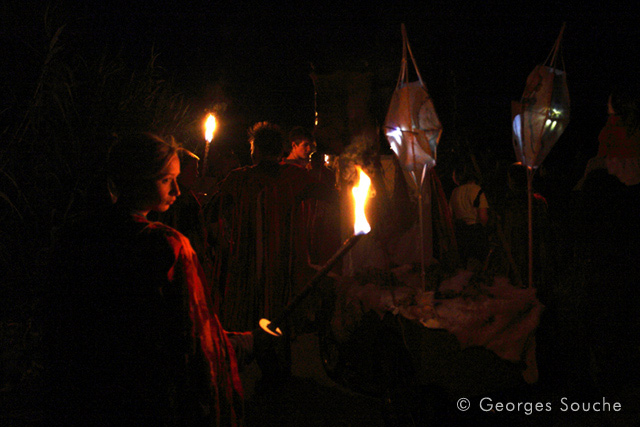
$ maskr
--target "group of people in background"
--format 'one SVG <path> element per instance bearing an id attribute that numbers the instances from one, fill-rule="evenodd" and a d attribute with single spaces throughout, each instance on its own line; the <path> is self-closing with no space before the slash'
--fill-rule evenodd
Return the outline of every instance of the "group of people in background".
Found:
<path id="1" fill-rule="evenodd" d="M 53 406 L 60 422 L 106 420 L 138 420 L 141 425 L 242 425 L 242 386 L 238 375 L 243 365 L 270 352 L 278 338 L 265 335 L 258 327 L 259 319 L 277 316 L 313 274 L 312 264 L 322 264 L 340 243 L 335 173 L 325 166 L 322 153 L 317 152 L 312 132 L 298 126 L 290 131 L 288 140 L 277 125 L 260 121 L 249 130 L 252 165 L 234 169 L 216 185 L 217 190 L 204 204 L 194 190 L 198 175 L 199 158 L 170 139 L 146 133 L 122 137 L 110 152 L 107 170 L 113 204 L 109 209 L 89 214 L 64 234 L 52 266 L 52 348 L 56 396 Z M 600 136 L 600 147 L 579 185 L 582 194 L 575 233 L 584 263 L 591 301 L 602 300 L 618 305 L 632 287 L 637 295 L 640 180 L 640 118 L 638 100 L 614 91 L 609 101 L 609 119 Z M 449 200 L 462 267 L 481 271 L 492 266 L 522 285 L 528 265 L 528 205 L 526 168 L 518 163 L 508 167 L 508 192 L 498 199 L 484 188 L 472 163 L 465 159 L 454 168 L 453 179 L 456 185 Z M 552 262 L 548 206 L 542 195 L 533 194 L 534 285 L 558 279 L 548 269 Z M 595 317 L 633 320 L 633 304 L 623 304 L 612 310 L 594 309 Z M 631 345 L 637 342 L 626 331 L 623 338 Z"/>

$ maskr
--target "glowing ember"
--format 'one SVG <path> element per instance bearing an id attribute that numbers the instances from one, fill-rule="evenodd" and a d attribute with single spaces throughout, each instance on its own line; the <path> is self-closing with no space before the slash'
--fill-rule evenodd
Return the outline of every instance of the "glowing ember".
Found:
<path id="1" fill-rule="evenodd" d="M 210 113 L 207 117 L 205 124 L 205 139 L 209 144 L 213 138 L 214 133 L 216 128 L 216 122 L 215 117 L 211 114 Z"/>
<path id="2" fill-rule="evenodd" d="M 352 193 L 354 198 L 355 208 L 354 235 L 367 234 L 371 229 L 365 215 L 365 206 L 371 182 L 370 178 L 362 170 L 359 166 L 356 166 L 358 173 L 358 184 L 352 188 Z"/>

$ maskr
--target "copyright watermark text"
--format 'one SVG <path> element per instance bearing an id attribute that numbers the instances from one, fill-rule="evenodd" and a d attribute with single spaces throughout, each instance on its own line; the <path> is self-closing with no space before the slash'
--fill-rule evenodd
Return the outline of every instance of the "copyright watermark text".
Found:
<path id="1" fill-rule="evenodd" d="M 475 405 L 470 399 L 464 398 L 459 398 L 456 404 L 458 410 L 464 412 L 474 408 L 474 405 L 483 412 L 516 412 L 531 415 L 535 413 L 550 412 L 557 410 L 564 412 L 580 412 L 584 413 L 595 412 L 618 412 L 622 411 L 622 404 L 619 402 L 613 402 L 604 397 L 600 399 L 588 401 L 579 401 L 564 397 L 555 402 L 547 401 L 501 401 L 488 397 L 483 397 Z"/>

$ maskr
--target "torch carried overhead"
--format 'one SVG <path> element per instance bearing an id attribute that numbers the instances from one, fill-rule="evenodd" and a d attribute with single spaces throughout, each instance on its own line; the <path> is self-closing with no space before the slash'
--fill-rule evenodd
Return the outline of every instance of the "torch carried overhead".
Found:
<path id="1" fill-rule="evenodd" d="M 533 285 L 533 253 L 532 218 L 532 200 L 533 196 L 532 183 L 534 172 L 542 163 L 553 146 L 562 134 L 569 122 L 570 103 L 565 71 L 557 68 L 557 59 L 565 26 L 564 23 L 553 48 L 544 64 L 536 66 L 527 79 L 526 86 L 520 102 L 512 102 L 513 130 L 513 143 L 516 157 L 527 169 L 529 248 L 529 286 Z"/>
<path id="2" fill-rule="evenodd" d="M 213 114 L 209 113 L 205 121 L 204 127 L 205 133 L 205 140 L 206 142 L 204 154 L 204 158 L 202 168 L 202 176 L 206 176 L 207 168 L 207 164 L 210 144 L 213 139 L 215 133 L 216 127 L 216 120 Z"/>

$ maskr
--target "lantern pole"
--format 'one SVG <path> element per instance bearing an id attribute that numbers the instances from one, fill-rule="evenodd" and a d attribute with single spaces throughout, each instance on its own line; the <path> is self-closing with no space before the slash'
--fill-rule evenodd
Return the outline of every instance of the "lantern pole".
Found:
<path id="1" fill-rule="evenodd" d="M 533 288 L 533 212 L 532 214 L 533 206 L 533 188 L 532 184 L 533 178 L 535 171 L 531 166 L 527 166 L 527 183 L 528 205 L 528 286 Z"/>

